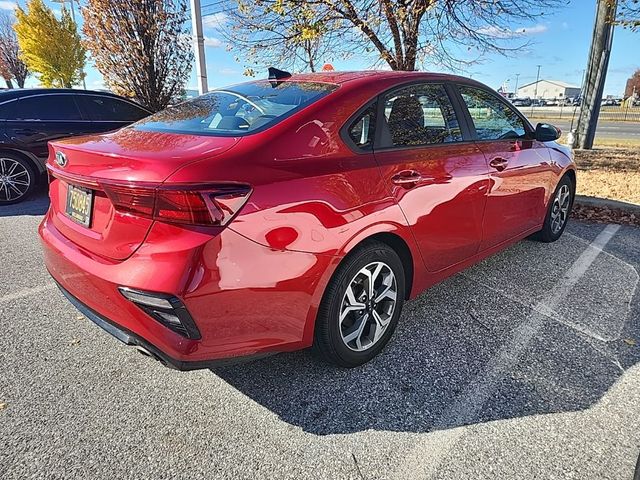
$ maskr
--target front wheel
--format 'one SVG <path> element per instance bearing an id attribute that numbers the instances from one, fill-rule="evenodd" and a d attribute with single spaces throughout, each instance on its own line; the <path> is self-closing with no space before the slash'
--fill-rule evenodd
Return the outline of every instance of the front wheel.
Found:
<path id="1" fill-rule="evenodd" d="M 573 204 L 574 199 L 575 187 L 570 177 L 566 175 L 564 175 L 557 186 L 547 212 L 542 230 L 535 234 L 534 238 L 543 242 L 553 242 L 559 239 L 566 227 Z"/>
<path id="2" fill-rule="evenodd" d="M 315 331 L 314 347 L 327 361 L 343 367 L 355 367 L 366 363 L 378 354 L 388 342 L 397 324 L 405 296 L 405 279 L 403 265 L 397 253 L 387 245 L 379 242 L 371 241 L 359 247 L 345 258 L 328 285 L 318 313 Z"/>

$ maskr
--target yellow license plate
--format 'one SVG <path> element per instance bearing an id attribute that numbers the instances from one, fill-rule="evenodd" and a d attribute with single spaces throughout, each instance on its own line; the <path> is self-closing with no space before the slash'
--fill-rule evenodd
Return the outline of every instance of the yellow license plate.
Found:
<path id="1" fill-rule="evenodd" d="M 66 207 L 65 213 L 71 219 L 87 227 L 90 225 L 92 208 L 93 194 L 91 190 L 71 185 L 68 185 Z"/>

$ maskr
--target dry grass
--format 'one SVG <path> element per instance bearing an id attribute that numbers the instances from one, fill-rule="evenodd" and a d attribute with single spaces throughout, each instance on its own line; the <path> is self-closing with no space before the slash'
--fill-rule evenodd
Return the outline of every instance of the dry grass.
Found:
<path id="1" fill-rule="evenodd" d="M 600 146 L 592 150 L 576 150 L 575 155 L 578 168 L 578 194 L 623 201 L 640 204 L 640 148 L 604 148 Z"/>

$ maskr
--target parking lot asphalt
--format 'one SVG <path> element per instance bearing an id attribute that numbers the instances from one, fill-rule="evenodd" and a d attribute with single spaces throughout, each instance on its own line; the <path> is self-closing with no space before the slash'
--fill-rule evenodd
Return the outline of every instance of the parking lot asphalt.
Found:
<path id="1" fill-rule="evenodd" d="M 361 368 L 346 370 L 326 366 L 307 351 L 277 355 L 252 363 L 186 373 L 170 370 L 119 343 L 77 312 L 54 287 L 43 266 L 36 230 L 47 203 L 42 195 L 25 204 L 0 209 L 0 479 L 69 478 L 390 479 L 530 478 L 631 479 L 640 448 L 640 355 L 640 228 L 570 223 L 562 240 L 550 245 L 526 240 L 429 290 L 414 301 L 407 303 L 394 338 L 380 356 Z"/>

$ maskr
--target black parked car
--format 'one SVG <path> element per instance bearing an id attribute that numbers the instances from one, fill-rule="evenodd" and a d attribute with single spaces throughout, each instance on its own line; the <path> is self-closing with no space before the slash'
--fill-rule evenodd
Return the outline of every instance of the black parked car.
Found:
<path id="1" fill-rule="evenodd" d="M 45 173 L 45 162 L 48 155 L 48 141 L 64 137 L 104 132 L 120 128 L 148 116 L 151 112 L 138 104 L 125 98 L 109 93 L 83 90 L 61 89 L 18 89 L 0 91 L 0 205 L 20 202 L 27 198 Z"/>

